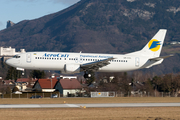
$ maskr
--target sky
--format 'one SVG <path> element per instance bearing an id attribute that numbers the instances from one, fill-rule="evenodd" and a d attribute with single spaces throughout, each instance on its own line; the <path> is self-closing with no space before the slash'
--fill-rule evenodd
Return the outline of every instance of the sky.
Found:
<path id="1" fill-rule="evenodd" d="M 15 23 L 17 23 L 23 20 L 30 20 L 34 19 L 39 18 L 46 15 L 57 12 L 70 6 L 76 3 L 81 0 L 0 0 L 0 30 L 2 30 L 6 28 L 7 21 L 9 20 Z"/>

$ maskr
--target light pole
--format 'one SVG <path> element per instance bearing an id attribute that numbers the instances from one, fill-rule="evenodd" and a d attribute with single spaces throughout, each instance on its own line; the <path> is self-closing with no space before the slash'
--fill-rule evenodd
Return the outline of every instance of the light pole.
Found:
<path id="1" fill-rule="evenodd" d="M 51 98 L 52 96 L 52 76 L 51 78 Z"/>
<path id="2" fill-rule="evenodd" d="M 51 98 L 52 96 L 52 91 L 53 93 L 52 88 L 52 78 L 56 77 L 53 75 L 51 77 Z"/>
<path id="3" fill-rule="evenodd" d="M 22 77 L 24 76 L 24 71 L 22 71 L 21 82 L 21 93 L 23 89 L 22 81 Z M 18 73 L 19 75 L 19 72 Z"/>

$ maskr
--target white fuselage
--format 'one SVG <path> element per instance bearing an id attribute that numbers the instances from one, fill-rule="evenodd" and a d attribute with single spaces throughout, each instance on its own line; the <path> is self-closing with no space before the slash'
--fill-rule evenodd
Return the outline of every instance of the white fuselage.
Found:
<path id="1" fill-rule="evenodd" d="M 6 62 L 7 64 L 16 68 L 19 70 L 27 69 L 40 70 L 59 70 L 64 73 L 78 73 L 82 71 L 89 71 L 112 72 L 119 72 L 135 70 L 143 68 L 149 68 L 155 65 L 160 64 L 161 64 L 164 58 L 170 57 L 171 56 L 159 57 L 161 52 L 162 47 L 165 37 L 167 30 L 165 29 L 160 29 L 155 35 L 145 46 L 142 50 L 130 53 L 124 55 L 114 54 L 103 54 L 83 53 L 61 52 L 29 52 L 17 55 L 12 58 L 7 60 Z"/>
<path id="2" fill-rule="evenodd" d="M 56 52 L 27 52 L 27 53 L 16 55 L 20 57 L 14 57 L 10 59 L 7 60 L 6 63 L 14 67 L 19 68 L 27 69 L 40 70 L 58 70 L 62 72 L 66 72 L 64 70 L 66 64 L 82 65 L 84 64 L 91 63 L 97 61 L 106 59 L 112 57 L 116 59 L 110 61 L 109 60 L 110 64 L 99 69 L 98 71 L 103 72 L 118 72 L 135 70 L 137 69 L 144 68 L 143 66 L 148 62 L 148 58 L 144 57 L 128 56 L 124 55 L 110 54 L 103 54 L 83 53 L 76 53 Z"/>

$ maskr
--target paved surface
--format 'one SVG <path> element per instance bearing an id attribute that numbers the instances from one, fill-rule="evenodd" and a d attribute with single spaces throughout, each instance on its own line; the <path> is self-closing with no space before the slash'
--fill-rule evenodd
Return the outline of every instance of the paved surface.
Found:
<path id="1" fill-rule="evenodd" d="M 106 103 L 108 104 L 0 104 L 0 109 L 7 108 L 79 108 L 83 107 L 90 108 L 105 108 L 112 107 L 110 108 L 117 107 L 180 107 L 180 103 L 116 103 L 110 104 Z"/>

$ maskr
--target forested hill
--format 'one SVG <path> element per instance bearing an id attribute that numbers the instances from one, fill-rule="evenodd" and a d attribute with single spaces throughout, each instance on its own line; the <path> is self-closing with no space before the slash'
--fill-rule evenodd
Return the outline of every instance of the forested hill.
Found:
<path id="1" fill-rule="evenodd" d="M 132 52 L 141 49 L 154 35 L 159 29 L 168 29 L 167 36 L 165 40 L 166 43 L 172 41 L 178 41 L 180 36 L 179 27 L 180 29 L 180 4 L 179 0 L 110 0 L 82 0 L 71 7 L 53 14 L 48 15 L 34 20 L 25 20 L 18 23 L 13 26 L 1 31 L 0 32 L 0 46 L 10 46 L 14 47 L 18 49 L 23 48 L 27 51 L 70 51 L 77 52 L 81 51 L 86 52 L 113 53 L 123 53 Z M 180 55 L 176 54 L 174 58 L 169 58 L 161 65 L 150 70 L 159 73 L 180 72 L 178 61 L 179 63 Z M 168 46 L 163 53 L 164 54 L 174 53 L 172 46 Z M 178 50 L 180 46 L 176 46 L 176 50 Z M 170 47 L 171 49 L 169 52 L 168 48 Z"/>

